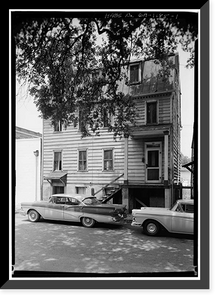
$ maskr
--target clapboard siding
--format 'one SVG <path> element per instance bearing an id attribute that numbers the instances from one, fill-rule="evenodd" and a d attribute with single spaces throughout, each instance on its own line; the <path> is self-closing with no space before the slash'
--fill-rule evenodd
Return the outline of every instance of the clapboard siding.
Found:
<path id="1" fill-rule="evenodd" d="M 144 139 L 137 140 L 135 139 L 129 139 L 128 148 L 128 180 L 132 182 L 141 183 L 145 183 L 145 163 L 141 160 L 145 157 L 144 148 Z"/>
<path id="2" fill-rule="evenodd" d="M 172 116 L 173 136 L 173 179 L 175 182 L 179 182 L 180 180 L 180 161 L 181 157 L 180 142 L 180 126 L 181 120 L 180 99 L 178 95 L 178 93 L 176 93 L 172 98 Z"/>
<path id="3" fill-rule="evenodd" d="M 49 120 L 44 120 L 44 176 L 48 175 L 53 169 L 53 161 L 54 151 L 62 150 L 62 170 L 68 172 L 67 180 L 67 184 L 91 184 L 106 184 L 124 172 L 124 141 L 120 140 L 116 142 L 113 138 L 111 133 L 107 132 L 107 130 L 103 130 L 100 136 L 93 136 L 81 138 L 81 134 L 77 129 L 72 126 L 70 126 L 61 132 L 57 133 L 54 132 Z M 103 149 L 113 149 L 113 157 L 114 167 L 113 171 L 103 171 Z M 78 151 L 83 149 L 87 150 L 87 171 L 78 171 Z"/>
<path id="4" fill-rule="evenodd" d="M 171 115 L 170 98 L 159 98 L 161 99 L 156 99 L 158 103 L 158 120 L 159 124 L 166 124 L 171 122 Z M 141 99 L 139 100 L 135 100 L 135 104 L 138 116 L 136 123 L 138 125 L 146 125 L 146 105 L 147 99 Z M 154 100 L 152 97 L 150 101 Z"/>
<path id="5" fill-rule="evenodd" d="M 170 123 L 171 121 L 170 104 L 170 98 L 165 98 L 167 99 L 161 99 L 157 102 L 159 102 L 159 123 L 161 124 L 166 123 Z"/>

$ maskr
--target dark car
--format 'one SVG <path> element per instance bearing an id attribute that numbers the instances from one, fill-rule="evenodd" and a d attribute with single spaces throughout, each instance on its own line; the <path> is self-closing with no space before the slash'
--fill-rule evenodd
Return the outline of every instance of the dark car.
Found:
<path id="1" fill-rule="evenodd" d="M 82 195 L 55 194 L 50 197 L 48 201 L 26 202 L 21 203 L 21 209 L 23 213 L 27 214 L 30 221 L 34 222 L 38 221 L 40 217 L 45 218 L 43 219 L 59 220 L 75 222 L 80 222 L 86 227 L 93 227 L 96 222 L 102 223 L 119 224 L 123 224 L 126 217 L 126 206 L 122 205 L 112 204 L 101 204 L 95 197 Z"/>

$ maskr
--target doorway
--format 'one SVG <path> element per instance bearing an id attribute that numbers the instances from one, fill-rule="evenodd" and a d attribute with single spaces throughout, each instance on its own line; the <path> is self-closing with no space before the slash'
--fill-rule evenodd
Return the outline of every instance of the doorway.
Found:
<path id="1" fill-rule="evenodd" d="M 161 142 L 147 142 L 149 143 L 145 143 L 145 154 L 146 174 L 146 182 L 149 183 L 157 183 L 161 182 L 161 173 L 162 157 L 162 153 L 161 149 L 162 147 Z"/>

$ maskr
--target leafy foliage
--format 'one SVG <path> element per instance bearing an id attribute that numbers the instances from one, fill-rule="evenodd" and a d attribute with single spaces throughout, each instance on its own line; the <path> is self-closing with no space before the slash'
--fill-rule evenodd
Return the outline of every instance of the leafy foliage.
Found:
<path id="1" fill-rule="evenodd" d="M 141 14 L 135 13 L 104 14 L 94 13 L 88 16 L 68 14 L 50 15 L 23 13 L 13 15 L 13 31 L 16 47 L 16 72 L 18 79 L 27 81 L 30 85 L 30 93 L 34 96 L 36 105 L 42 116 L 46 119 L 51 119 L 53 123 L 61 121 L 67 125 L 73 122 L 81 124 L 82 136 L 87 136 L 92 132 L 99 134 L 101 128 L 104 124 L 103 114 L 114 116 L 114 124 L 108 123 L 108 130 L 114 132 L 114 138 L 129 134 L 129 124 L 134 124 L 136 115 L 135 107 L 131 97 L 123 95 L 118 89 L 119 82 L 127 76 L 121 71 L 123 66 L 128 66 L 132 57 L 140 57 L 144 59 L 155 59 L 167 73 L 163 66 L 169 66 L 166 62 L 169 54 L 174 52 L 180 42 L 185 51 L 189 51 L 191 55 L 188 64 L 193 65 L 194 54 L 192 44 L 197 36 L 197 15 L 190 13 L 149 13 Z"/>

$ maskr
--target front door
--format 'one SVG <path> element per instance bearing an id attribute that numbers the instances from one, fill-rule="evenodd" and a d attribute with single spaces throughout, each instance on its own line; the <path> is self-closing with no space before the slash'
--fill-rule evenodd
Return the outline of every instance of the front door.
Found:
<path id="1" fill-rule="evenodd" d="M 145 157 L 146 177 L 146 182 L 151 183 L 156 183 L 161 182 L 161 166 L 162 162 L 161 155 L 161 142 L 154 142 L 156 143 L 150 142 L 152 143 L 145 143 Z"/>

